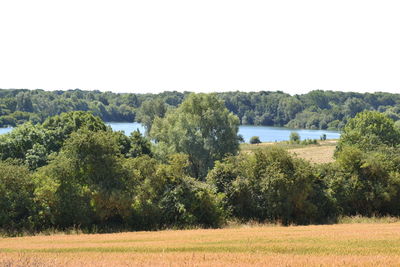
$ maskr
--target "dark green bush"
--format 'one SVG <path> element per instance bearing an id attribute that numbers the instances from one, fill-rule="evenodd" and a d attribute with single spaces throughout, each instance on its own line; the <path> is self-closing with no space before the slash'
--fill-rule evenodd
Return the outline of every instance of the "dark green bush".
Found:
<path id="1" fill-rule="evenodd" d="M 291 132 L 289 137 L 290 143 L 299 143 L 301 139 L 300 136 L 297 132 Z"/>
<path id="2" fill-rule="evenodd" d="M 14 235 L 22 230 L 27 231 L 32 231 L 35 226 L 35 215 L 34 190 L 34 186 L 32 182 L 31 175 L 26 167 L 21 165 L 16 162 L 0 162 L 0 231 L 4 232 L 11 235 Z"/>
<path id="3" fill-rule="evenodd" d="M 225 200 L 228 205 L 227 209 L 232 211 L 233 216 L 243 220 L 255 220 L 299 224 L 304 224 L 327 221 L 336 216 L 332 201 L 326 190 L 326 186 L 320 185 L 324 183 L 314 174 L 313 167 L 305 161 L 293 158 L 284 150 L 275 147 L 265 151 L 258 151 L 253 155 L 248 156 L 241 160 L 241 164 L 235 164 L 235 160 L 231 158 L 224 162 L 218 163 L 210 173 L 207 180 L 215 186 L 218 190 L 226 195 Z M 322 210 L 329 206 L 332 214 L 327 214 Z"/>
<path id="4" fill-rule="evenodd" d="M 257 136 L 253 136 L 254 137 L 251 137 L 249 142 L 251 143 L 249 144 L 260 144 L 261 142 L 260 138 Z"/>

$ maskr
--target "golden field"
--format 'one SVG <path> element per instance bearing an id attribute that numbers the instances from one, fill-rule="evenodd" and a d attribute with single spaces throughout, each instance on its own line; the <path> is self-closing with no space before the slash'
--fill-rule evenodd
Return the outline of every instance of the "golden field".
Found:
<path id="1" fill-rule="evenodd" d="M 196 230 L 170 230 L 154 232 L 139 232 L 108 234 L 96 234 L 60 235 L 6 238 L 0 239 L 0 266 L 139 266 L 143 265 L 158 266 L 314 266 L 338 266 L 342 265 L 361 266 L 400 266 L 400 222 L 393 223 L 367 223 L 309 226 L 239 226 L 222 229 Z"/>
<path id="2" fill-rule="evenodd" d="M 302 158 L 311 162 L 312 163 L 319 163 L 317 164 L 334 162 L 334 154 L 336 147 L 334 146 L 328 145 L 330 146 L 325 146 L 309 145 L 308 147 L 302 148 L 289 149 L 288 151 L 296 157 Z"/>
<path id="3" fill-rule="evenodd" d="M 302 158 L 313 163 L 328 163 L 334 161 L 334 152 L 336 148 L 337 140 L 327 140 L 325 141 L 318 141 L 318 145 L 310 145 L 290 144 L 287 142 L 268 142 L 257 144 L 241 144 L 240 148 L 242 153 L 250 153 L 256 150 L 261 149 L 272 146 L 277 146 L 285 149 L 296 157 Z"/>

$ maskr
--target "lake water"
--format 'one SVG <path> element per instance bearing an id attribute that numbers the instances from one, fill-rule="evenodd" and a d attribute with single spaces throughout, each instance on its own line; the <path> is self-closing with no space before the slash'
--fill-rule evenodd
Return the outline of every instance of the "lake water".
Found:
<path id="1" fill-rule="evenodd" d="M 317 130 L 303 129 L 293 129 L 282 127 L 256 126 L 242 125 L 239 128 L 239 133 L 245 138 L 245 142 L 249 142 L 250 138 L 253 136 L 259 136 L 261 141 L 265 142 L 284 141 L 289 140 L 290 133 L 294 131 L 298 133 L 302 140 L 307 139 L 319 139 L 322 134 L 326 134 L 328 139 L 337 139 L 340 137 L 340 133 L 337 131 Z M 122 130 L 128 135 L 133 131 L 137 129 L 142 133 L 146 132 L 144 128 L 141 124 L 135 122 L 133 123 L 106 123 L 111 126 L 114 131 Z"/>
<path id="2" fill-rule="evenodd" d="M 6 127 L 8 128 L 0 128 L 0 134 L 4 134 L 9 132 L 13 129 L 10 127 Z"/>
<path id="3" fill-rule="evenodd" d="M 239 132 L 244 138 L 247 143 L 252 136 L 258 136 L 262 142 L 267 142 L 282 141 L 289 140 L 290 133 L 294 131 L 298 133 L 302 140 L 307 139 L 319 139 L 322 134 L 326 134 L 328 139 L 337 139 L 340 137 L 340 133 L 337 131 L 317 130 L 301 129 L 292 129 L 281 127 L 258 126 L 241 125 L 239 128 Z M 115 131 L 124 131 L 128 136 L 132 132 L 138 129 L 142 133 L 146 132 L 144 128 L 140 123 L 129 123 L 111 122 L 107 124 Z M 12 130 L 12 128 L 0 128 L 0 134 L 6 133 Z"/>

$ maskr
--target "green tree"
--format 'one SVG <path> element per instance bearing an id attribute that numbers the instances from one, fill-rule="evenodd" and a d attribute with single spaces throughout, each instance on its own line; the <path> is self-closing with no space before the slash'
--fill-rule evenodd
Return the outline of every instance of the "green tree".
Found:
<path id="1" fill-rule="evenodd" d="M 393 147 L 400 144 L 400 131 L 394 126 L 394 122 L 389 118 L 383 114 L 375 111 L 365 111 L 358 114 L 346 124 L 341 135 L 338 146 L 338 151 L 342 150 L 344 146 L 355 146 L 365 151 L 371 151 L 382 145 Z"/>
<path id="2" fill-rule="evenodd" d="M 315 175 L 312 166 L 303 160 L 295 159 L 286 151 L 276 147 L 262 151 L 258 151 L 251 155 L 240 155 L 236 157 L 230 157 L 216 164 L 207 177 L 207 181 L 215 186 L 217 190 L 225 195 L 225 209 L 231 211 L 233 216 L 241 220 L 252 220 L 277 222 L 278 221 L 287 224 L 291 223 L 304 224 L 315 222 L 326 222 L 332 220 L 336 217 L 336 211 L 331 197 L 327 191 L 327 187 L 324 182 Z"/>
<path id="3" fill-rule="evenodd" d="M 34 198 L 33 194 L 34 190 L 34 186 L 29 172 L 27 168 L 18 164 L 15 162 L 0 162 L 0 228 L 7 233 L 12 235 L 24 230 L 30 231 L 34 229 L 34 219 L 35 215 Z"/>
<path id="4" fill-rule="evenodd" d="M 213 94 L 191 94 L 177 109 L 169 112 L 164 119 L 156 118 L 153 124 L 150 134 L 153 139 L 159 143 L 165 143 L 175 151 L 179 153 L 183 153 L 188 154 L 193 176 L 202 180 L 205 177 L 209 169 L 213 167 L 215 160 L 219 160 L 229 154 L 235 154 L 238 152 L 239 144 L 237 135 L 239 122 L 238 118 L 227 110 L 222 102 Z"/>
<path id="5" fill-rule="evenodd" d="M 354 146 L 346 146 L 337 154 L 337 160 L 332 168 L 324 179 L 329 181 L 331 189 L 344 215 L 357 215 L 372 216 L 374 215 L 381 216 L 389 214 L 398 216 L 400 211 L 398 204 L 400 199 L 399 153 L 396 149 L 391 153 L 387 149 L 370 152 L 365 152 Z"/>
<path id="6" fill-rule="evenodd" d="M 131 143 L 131 147 L 129 151 L 129 156 L 134 157 L 136 157 L 144 155 L 152 155 L 151 146 L 151 145 L 150 141 L 145 138 L 147 137 L 142 136 L 142 135 L 139 130 L 135 130 L 137 131 L 132 132 L 130 138 Z"/>
<path id="7" fill-rule="evenodd" d="M 145 128 L 147 133 L 150 133 L 152 126 L 153 123 L 155 118 L 163 118 L 165 115 L 167 111 L 167 106 L 163 101 L 163 100 L 159 98 L 154 98 L 156 99 L 151 99 L 144 102 L 141 106 L 137 115 L 137 120 L 143 124 Z"/>
<path id="8" fill-rule="evenodd" d="M 261 142 L 259 137 L 257 136 L 253 136 L 254 137 L 251 137 L 249 142 L 251 143 L 249 144 L 260 144 Z"/>
<path id="9" fill-rule="evenodd" d="M 0 136 L 0 158 L 4 160 L 10 158 L 24 160 L 29 166 L 33 170 L 46 164 L 48 160 L 49 155 L 60 150 L 63 145 L 65 140 L 73 133 L 81 129 L 87 129 L 93 131 L 111 131 L 100 118 L 94 116 L 87 112 L 77 111 L 62 114 L 48 118 L 43 124 L 34 125 L 29 122 L 17 127 L 7 134 Z"/>
<path id="10" fill-rule="evenodd" d="M 129 175 L 123 167 L 123 160 L 118 142 L 118 135 L 108 131 L 102 131 L 92 132 L 85 128 L 71 134 L 57 157 L 36 173 L 36 180 L 38 185 L 37 194 L 41 200 L 44 214 L 48 210 L 53 211 L 45 216 L 46 220 L 55 221 L 55 225 L 63 227 L 69 227 L 75 224 L 87 227 L 96 222 L 101 225 L 107 223 L 110 227 L 115 224 L 121 224 L 125 217 L 129 216 L 132 199 L 126 186 Z"/>
<path id="11" fill-rule="evenodd" d="M 177 227 L 182 228 L 190 226 L 216 227 L 221 225 L 225 218 L 225 214 L 222 208 L 221 199 L 209 185 L 189 177 L 187 170 L 188 164 L 187 156 L 182 154 L 175 154 L 170 156 L 167 163 L 161 164 L 154 159 L 146 155 L 140 157 L 127 159 L 125 164 L 126 168 L 130 169 L 132 174 L 132 186 L 130 186 L 134 192 L 134 200 L 131 206 L 133 211 L 133 215 L 131 219 L 131 224 L 137 229 L 158 229 L 166 227 Z"/>
<path id="12" fill-rule="evenodd" d="M 299 143 L 300 141 L 300 135 L 296 132 L 291 132 L 289 138 L 290 142 L 293 143 Z"/>

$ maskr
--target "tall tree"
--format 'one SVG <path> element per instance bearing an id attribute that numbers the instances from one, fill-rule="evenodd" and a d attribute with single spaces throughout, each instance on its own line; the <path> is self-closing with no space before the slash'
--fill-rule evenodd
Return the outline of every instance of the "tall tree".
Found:
<path id="1" fill-rule="evenodd" d="M 374 149 L 378 146 L 384 145 L 392 147 L 400 144 L 400 132 L 394 125 L 394 121 L 382 113 L 374 111 L 365 111 L 360 113 L 354 118 L 349 121 L 344 128 L 339 143 L 338 148 L 339 152 L 344 146 L 355 146 L 365 151 L 370 151 Z"/>
<path id="2" fill-rule="evenodd" d="M 163 100 L 159 98 L 155 98 L 157 99 L 151 99 L 144 102 L 141 107 L 138 113 L 138 121 L 142 123 L 146 129 L 146 132 L 149 133 L 151 129 L 154 119 L 158 117 L 159 118 L 163 118 L 167 111 L 167 107 Z"/>
<path id="3" fill-rule="evenodd" d="M 239 119 L 227 110 L 222 101 L 218 99 L 215 94 L 191 94 L 177 109 L 169 112 L 164 119 L 156 118 L 151 129 L 150 136 L 157 142 L 164 143 L 175 151 L 184 153 L 189 155 L 189 160 L 191 164 L 192 174 L 197 178 L 201 179 L 206 176 L 208 169 L 212 168 L 215 160 L 220 160 L 228 154 L 236 154 L 238 150 L 239 144 L 237 133 L 238 131 Z"/>

